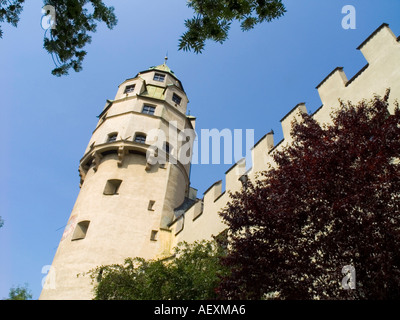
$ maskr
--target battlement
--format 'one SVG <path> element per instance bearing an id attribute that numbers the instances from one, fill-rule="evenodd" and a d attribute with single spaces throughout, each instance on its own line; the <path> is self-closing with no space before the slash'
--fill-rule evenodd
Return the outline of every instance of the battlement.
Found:
<path id="1" fill-rule="evenodd" d="M 371 99 L 375 95 L 383 96 L 388 88 L 392 89 L 389 103 L 400 98 L 400 37 L 396 37 L 390 29 L 388 24 L 384 23 L 369 36 L 357 49 L 361 51 L 368 63 L 348 81 L 343 67 L 337 67 L 316 86 L 323 105 L 311 115 L 321 123 L 329 123 L 331 111 L 340 106 L 340 100 L 356 103 L 364 99 Z M 300 121 L 302 112 L 307 114 L 306 103 L 299 103 L 280 120 L 284 138 L 274 146 L 274 135 L 272 131 L 264 135 L 252 148 L 252 168 L 246 172 L 246 163 L 244 158 L 233 165 L 225 174 L 225 188 L 226 192 L 222 192 L 222 180 L 216 182 L 205 191 L 202 199 L 197 199 L 191 207 L 170 224 L 170 228 L 174 237 L 172 244 L 174 245 L 181 241 L 191 242 L 202 239 L 210 239 L 213 235 L 216 236 L 226 228 L 218 214 L 226 205 L 229 200 L 229 191 L 234 192 L 240 190 L 247 179 L 254 179 L 257 172 L 269 169 L 274 166 L 272 154 L 292 142 L 290 134 L 293 121 Z"/>
<path id="2" fill-rule="evenodd" d="M 382 80 L 388 85 L 393 73 L 397 71 L 395 67 L 398 66 L 398 61 L 400 53 L 399 38 L 393 33 L 388 24 L 384 23 L 370 35 L 370 36 L 357 47 L 361 52 L 368 63 L 349 80 L 344 71 L 344 67 L 336 67 L 316 88 L 324 105 L 328 105 L 335 108 L 339 105 L 338 98 L 346 101 L 350 99 L 356 102 L 369 97 L 375 93 L 383 96 L 384 91 L 377 89 L 382 89 L 382 84 L 376 81 L 376 76 L 382 76 Z M 383 76 L 386 72 L 386 77 Z"/>

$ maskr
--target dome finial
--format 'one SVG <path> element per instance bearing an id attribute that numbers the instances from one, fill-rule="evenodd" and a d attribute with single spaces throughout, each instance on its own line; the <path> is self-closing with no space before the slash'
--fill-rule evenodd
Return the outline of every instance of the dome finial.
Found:
<path id="1" fill-rule="evenodd" d="M 168 59 L 168 50 L 164 59 L 164 64 L 165 66 Z"/>

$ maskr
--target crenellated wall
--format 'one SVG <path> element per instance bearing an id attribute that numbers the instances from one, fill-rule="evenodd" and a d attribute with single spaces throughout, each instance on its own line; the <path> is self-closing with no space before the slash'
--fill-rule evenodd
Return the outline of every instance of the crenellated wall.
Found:
<path id="1" fill-rule="evenodd" d="M 383 24 L 374 31 L 358 48 L 368 62 L 361 70 L 350 79 L 346 76 L 343 67 L 337 67 L 316 87 L 323 105 L 312 115 L 319 123 L 329 123 L 331 111 L 340 106 L 339 99 L 345 102 L 350 101 L 355 104 L 364 99 L 369 100 L 375 95 L 383 96 L 388 88 L 391 88 L 390 101 L 390 112 L 394 109 L 394 100 L 400 100 L 400 37 L 396 37 L 387 24 Z M 252 168 L 245 172 L 246 165 L 244 159 L 233 165 L 225 174 L 225 192 L 222 192 L 222 180 L 216 182 L 204 192 L 203 198 L 198 200 L 170 225 L 171 247 L 182 241 L 193 242 L 197 240 L 210 239 L 224 230 L 226 226 L 222 221 L 218 214 L 226 205 L 229 200 L 229 191 L 241 190 L 242 184 L 241 180 L 247 178 L 254 179 L 257 172 L 267 170 L 273 166 L 272 154 L 292 141 L 290 134 L 292 121 L 300 119 L 300 113 L 307 113 L 305 103 L 298 103 L 281 121 L 284 139 L 274 145 L 273 132 L 266 133 L 252 148 Z"/>

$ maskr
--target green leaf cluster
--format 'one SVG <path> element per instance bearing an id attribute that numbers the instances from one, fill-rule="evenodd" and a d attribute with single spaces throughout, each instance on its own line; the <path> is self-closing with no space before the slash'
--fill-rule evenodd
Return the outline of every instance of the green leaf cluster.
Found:
<path id="1" fill-rule="evenodd" d="M 56 27 L 47 31 L 44 40 L 44 47 L 52 56 L 57 67 L 52 72 L 53 75 L 59 76 L 68 74 L 68 70 L 72 68 L 76 72 L 81 71 L 83 60 L 87 53 L 83 48 L 92 41 L 90 33 L 96 32 L 97 22 L 104 22 L 110 30 L 118 23 L 112 7 L 108 7 L 100 0 L 45 0 L 44 5 L 51 5 L 55 8 L 56 18 Z"/>
<path id="2" fill-rule="evenodd" d="M 28 300 L 32 299 L 32 294 L 26 283 L 24 286 L 20 286 L 12 287 L 9 292 L 9 298 L 5 300 Z"/>
<path id="3" fill-rule="evenodd" d="M 0 23 L 5 22 L 6 22 L 16 27 L 18 22 L 19 22 L 19 16 L 23 9 L 23 4 L 26 0 L 0 0 Z M 3 33 L 0 27 L 0 38 L 2 38 Z"/>
<path id="4" fill-rule="evenodd" d="M 279 18 L 286 12 L 285 6 L 283 5 L 282 0 L 222 0 L 218 1 L 212 0 L 190 0 L 187 5 L 194 10 L 195 14 L 192 19 L 185 20 L 185 25 L 187 30 L 180 39 L 179 46 L 179 50 L 189 51 L 193 50 L 196 53 L 201 53 L 205 45 L 205 41 L 209 39 L 222 44 L 228 37 L 228 33 L 232 21 L 236 20 L 240 22 L 241 31 L 247 31 L 253 28 L 257 24 Z"/>
<path id="5" fill-rule="evenodd" d="M 117 23 L 117 19 L 114 13 L 114 8 L 106 6 L 102 0 L 44 0 L 43 5 L 52 5 L 55 10 L 55 27 L 45 31 L 44 40 L 44 47 L 51 56 L 56 67 L 52 70 L 52 74 L 56 76 L 68 75 L 70 68 L 77 72 L 82 71 L 82 63 L 87 53 L 83 48 L 91 42 L 91 33 L 96 32 L 97 22 L 104 22 L 109 29 L 113 29 Z M 187 5 L 195 11 L 192 19 L 187 19 L 184 23 L 187 29 L 179 39 L 179 50 L 189 51 L 193 50 L 196 53 L 201 53 L 204 49 L 206 40 L 211 40 L 222 43 L 228 38 L 228 34 L 232 21 L 240 21 L 240 26 L 243 31 L 247 31 L 253 28 L 257 24 L 279 18 L 287 11 L 281 0 L 189 0 Z M 23 9 L 24 0 L 0 0 L 0 26 L 3 21 L 17 27 L 19 16 Z M 2 37 L 2 31 L 0 27 L 0 38 Z"/>
<path id="6" fill-rule="evenodd" d="M 190 244 L 183 242 L 177 246 L 172 257 L 162 260 L 146 260 L 142 258 L 127 258 L 124 264 L 101 266 L 89 272 L 95 286 L 94 291 L 94 299 L 99 300 L 194 300 L 214 299 L 218 297 L 216 290 L 222 276 L 227 275 L 227 268 L 220 265 L 220 259 L 224 254 L 224 249 L 213 241 L 203 241 Z"/>

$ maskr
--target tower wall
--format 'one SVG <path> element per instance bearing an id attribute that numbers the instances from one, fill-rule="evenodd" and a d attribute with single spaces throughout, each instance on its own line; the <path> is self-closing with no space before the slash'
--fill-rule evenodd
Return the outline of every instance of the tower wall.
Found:
<path id="1" fill-rule="evenodd" d="M 146 155 L 134 154 L 127 155 L 122 166 L 118 166 L 118 157 L 115 153 L 104 157 L 95 173 L 93 168 L 89 170 L 73 209 L 63 236 L 53 262 L 56 280 L 57 290 L 44 290 L 40 299 L 91 299 L 92 295 L 88 276 L 84 277 L 75 277 L 80 273 L 84 273 L 98 266 L 123 262 L 126 257 L 141 257 L 148 259 L 162 256 L 170 247 L 164 247 L 159 240 L 160 235 L 160 223 L 164 212 L 171 212 L 184 201 L 186 179 L 177 166 L 167 164 L 164 169 L 157 165 L 146 171 Z M 105 195 L 104 190 L 109 179 L 118 179 L 122 181 L 117 194 Z M 73 240 L 74 234 L 77 224 L 83 221 L 90 222 L 84 239 Z M 149 201 L 154 201 L 153 207 L 149 210 Z M 153 240 L 152 232 L 158 232 Z M 174 219 L 169 216 L 169 222 Z"/>
<path id="2" fill-rule="evenodd" d="M 79 167 L 81 189 L 69 218 L 68 222 L 53 261 L 52 266 L 39 299 L 89 299 L 93 297 L 91 280 L 87 272 L 102 265 L 121 263 L 127 258 L 141 257 L 147 259 L 158 258 L 170 255 L 171 233 L 167 226 L 176 218 L 174 209 L 183 204 L 189 193 L 189 179 L 190 163 L 181 163 L 177 158 L 182 143 L 175 137 L 184 130 L 192 128 L 193 119 L 188 119 L 185 114 L 188 100 L 181 84 L 166 66 L 162 65 L 157 68 L 148 70 L 121 84 L 114 100 L 107 100 L 105 107 L 99 116 L 99 120 L 81 160 Z M 174 93 L 180 97 L 180 101 L 172 98 Z M 156 74 L 161 81 L 154 80 Z M 135 138 L 142 135 L 141 141 Z"/>

